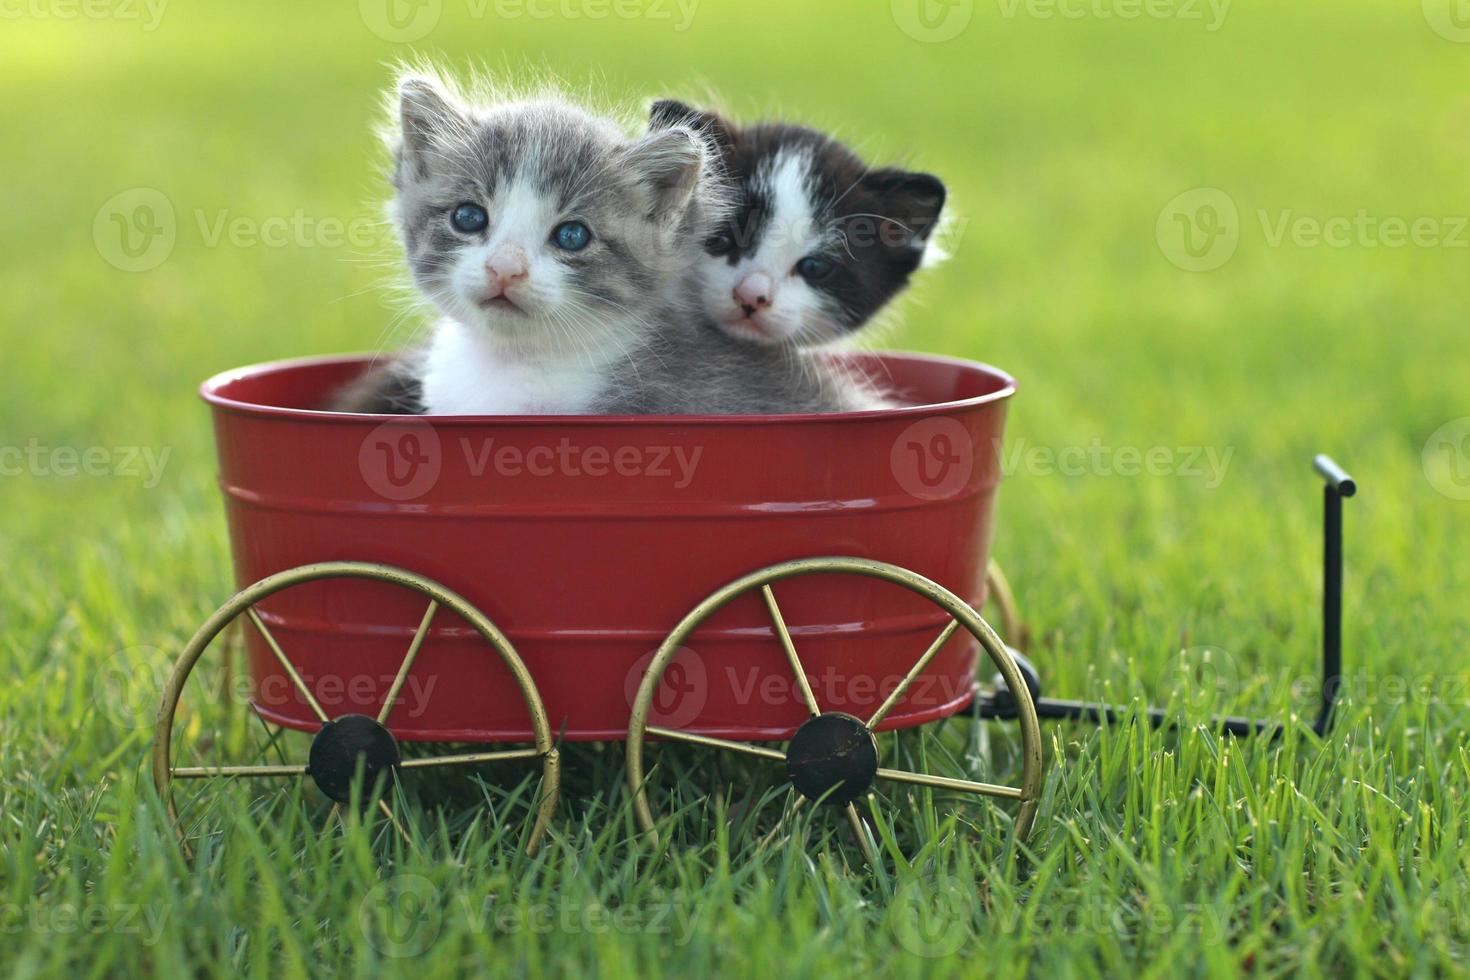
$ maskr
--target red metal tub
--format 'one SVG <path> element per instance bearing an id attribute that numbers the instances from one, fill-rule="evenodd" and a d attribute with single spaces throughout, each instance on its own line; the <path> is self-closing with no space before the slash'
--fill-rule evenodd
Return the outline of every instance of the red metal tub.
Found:
<path id="1" fill-rule="evenodd" d="M 922 354 L 862 355 L 860 364 L 900 390 L 912 407 L 830 415 L 743 417 L 399 417 L 327 413 L 312 409 L 368 364 L 364 357 L 297 360 L 250 367 L 215 376 L 201 390 L 212 409 L 237 582 L 241 587 L 294 566 L 345 559 L 395 565 L 436 580 L 470 601 L 506 634 L 534 678 L 553 728 L 569 739 L 622 739 L 645 663 L 678 621 L 709 592 L 757 568 L 792 559 L 839 554 L 890 562 L 932 579 L 978 607 L 982 603 L 1005 413 L 1015 383 L 1003 372 L 975 363 Z M 780 584 L 780 606 L 822 706 L 866 718 L 911 667 L 949 616 L 908 590 L 874 579 L 814 574 Z M 376 580 L 334 579 L 305 583 L 269 597 L 257 609 L 329 714 L 377 713 L 424 611 L 422 597 Z M 666 678 L 672 700 L 655 706 L 688 732 L 747 740 L 788 738 L 807 716 L 760 596 L 742 596 L 699 628 Z M 525 704 L 508 670 L 461 619 L 438 617 L 389 724 L 400 740 L 526 741 L 532 734 Z M 880 727 L 904 728 L 955 713 L 971 700 L 978 643 L 960 629 Z M 310 732 L 320 727 L 257 632 L 246 630 L 256 706 L 268 720 Z"/>

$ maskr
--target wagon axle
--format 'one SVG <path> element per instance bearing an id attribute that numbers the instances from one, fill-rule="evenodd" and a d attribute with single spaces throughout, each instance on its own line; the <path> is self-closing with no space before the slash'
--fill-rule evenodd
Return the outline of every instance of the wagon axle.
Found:
<path id="1" fill-rule="evenodd" d="M 367 789 L 363 796 L 371 796 L 373 792 L 387 789 L 395 780 L 401 757 L 397 741 L 390 731 L 374 719 L 364 715 L 352 714 L 325 723 L 312 740 L 306 774 L 311 776 L 322 793 L 339 805 L 350 802 L 353 780 L 360 771 Z"/>
<path id="2" fill-rule="evenodd" d="M 833 711 L 807 719 L 790 740 L 786 755 L 786 772 L 793 786 L 809 800 L 844 806 L 864 795 L 875 781 L 879 768 L 878 746 L 872 731 L 863 721 L 849 714 Z"/>

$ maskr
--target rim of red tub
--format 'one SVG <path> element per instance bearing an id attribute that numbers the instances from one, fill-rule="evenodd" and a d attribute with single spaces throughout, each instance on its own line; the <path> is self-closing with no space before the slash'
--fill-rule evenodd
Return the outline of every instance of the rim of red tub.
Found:
<path id="1" fill-rule="evenodd" d="M 887 419 L 926 415 L 941 411 L 969 408 L 1006 400 L 1014 395 L 1019 385 L 1009 373 L 990 364 L 969 359 L 936 354 L 902 351 L 853 352 L 856 361 L 898 360 L 918 364 L 945 365 L 990 376 L 1000 384 L 995 390 L 966 398 L 849 412 L 705 415 L 447 415 L 413 416 L 432 419 L 435 425 L 467 425 L 493 423 L 499 425 L 660 425 L 789 424 L 819 420 L 823 422 Z M 244 366 L 214 374 L 199 386 L 199 396 L 212 407 L 245 415 L 288 418 L 349 424 L 366 420 L 378 421 L 407 417 L 393 414 L 336 412 L 271 405 L 237 399 L 221 393 L 228 386 L 251 377 L 289 369 L 374 361 L 380 357 L 366 352 L 281 359 Z"/>

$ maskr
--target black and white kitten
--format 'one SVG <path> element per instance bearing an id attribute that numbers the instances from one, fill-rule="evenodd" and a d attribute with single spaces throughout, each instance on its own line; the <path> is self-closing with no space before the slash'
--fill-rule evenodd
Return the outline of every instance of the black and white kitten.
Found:
<path id="1" fill-rule="evenodd" d="M 742 343 L 714 328 L 699 306 L 705 264 L 700 246 L 721 227 L 729 212 L 728 184 L 709 139 L 687 126 L 668 126 L 630 139 L 615 124 L 556 97 L 472 105 L 431 75 L 409 74 L 397 86 L 392 213 L 416 287 L 442 313 L 427 347 L 355 383 L 332 403 L 336 410 L 469 415 L 584 414 L 705 414 L 815 412 L 870 407 L 875 395 L 832 364 L 798 353 Z"/>
<path id="2" fill-rule="evenodd" d="M 704 291 L 704 309 L 724 330 L 741 339 L 767 344 L 815 345 L 846 337 L 869 322 L 906 284 L 923 259 L 947 197 L 943 183 L 932 175 L 893 168 L 869 169 L 853 151 L 835 139 L 807 127 L 773 121 L 739 128 L 720 116 L 670 99 L 654 102 L 650 114 L 651 133 L 672 127 L 693 127 L 715 142 L 736 193 L 735 207 L 727 224 L 708 239 L 705 248 L 710 260 Z"/>

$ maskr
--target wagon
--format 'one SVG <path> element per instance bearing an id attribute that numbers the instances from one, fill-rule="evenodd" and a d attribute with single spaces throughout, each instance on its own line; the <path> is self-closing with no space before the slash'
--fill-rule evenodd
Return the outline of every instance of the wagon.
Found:
<path id="1" fill-rule="evenodd" d="M 498 764 L 540 767 L 522 846 L 534 854 L 554 817 L 567 741 L 624 741 L 628 787 L 642 832 L 658 834 L 660 745 L 683 742 L 783 765 L 797 807 L 812 801 L 846 812 L 871 863 L 876 855 L 857 803 L 883 782 L 993 798 L 1005 806 L 1014 839 L 1023 841 L 1035 820 L 1044 758 L 1031 686 L 1002 640 L 983 618 L 1006 408 L 1016 384 L 995 367 L 942 357 L 892 353 L 862 356 L 854 363 L 903 394 L 906 407 L 824 415 L 693 417 L 394 417 L 318 412 L 329 393 L 369 366 L 364 356 L 295 360 L 245 368 L 211 378 L 200 391 L 211 409 L 238 593 L 208 618 L 185 647 L 164 690 L 154 738 L 153 777 L 177 823 L 176 783 L 211 778 L 310 779 L 341 813 L 418 769 Z M 236 622 L 248 668 L 249 711 L 273 729 L 310 733 L 307 758 L 200 762 L 175 747 L 182 692 L 212 646 Z M 994 784 L 884 765 L 875 734 L 935 722 L 973 706 L 982 655 L 998 675 L 1006 715 L 1020 728 L 1018 775 Z M 402 830 L 382 793 L 369 803 Z M 426 753 L 418 743 L 451 743 L 453 749 Z"/>

